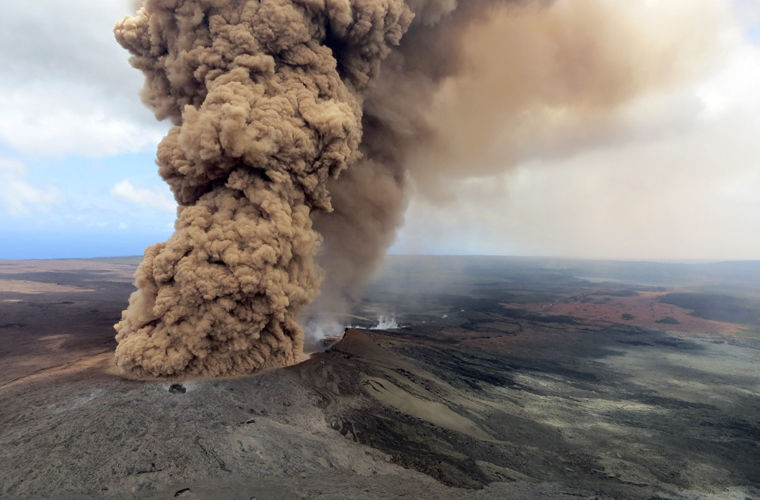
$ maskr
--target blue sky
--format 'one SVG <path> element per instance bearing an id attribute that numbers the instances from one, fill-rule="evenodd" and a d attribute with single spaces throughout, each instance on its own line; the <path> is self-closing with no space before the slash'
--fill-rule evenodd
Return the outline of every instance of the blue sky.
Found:
<path id="1" fill-rule="evenodd" d="M 0 76 L 0 106 L 5 110 L 0 129 L 0 258 L 37 258 L 139 255 L 146 245 L 166 239 L 171 233 L 176 208 L 168 188 L 158 176 L 154 159 L 157 142 L 169 126 L 157 122 L 139 100 L 138 93 L 142 83 L 142 76 L 129 66 L 127 55 L 113 40 L 112 27 L 115 21 L 131 10 L 128 1 L 66 1 L 39 0 L 34 2 L 16 2 L 0 22 L 0 57 L 7 66 Z"/>
<path id="2" fill-rule="evenodd" d="M 94 158 L 72 155 L 50 158 L 4 150 L 4 157 L 23 168 L 20 181 L 38 191 L 32 194 L 32 199 L 26 199 L 16 191 L 5 194 L 2 235 L 3 244 L 0 253 L 1 258 L 55 258 L 131 255 L 141 254 L 147 244 L 166 239 L 172 232 L 175 208 L 169 189 L 158 178 L 152 150 Z"/>
<path id="3" fill-rule="evenodd" d="M 622 110 L 620 122 L 630 137 L 611 144 L 593 145 L 569 158 L 528 159 L 500 176 L 465 181 L 447 203 L 413 196 L 405 225 L 392 251 L 406 253 L 457 253 L 543 255 L 628 258 L 760 258 L 760 210 L 755 193 L 760 192 L 758 124 L 760 101 L 755 95 L 760 84 L 758 1 L 742 0 L 734 4 L 733 14 L 717 24 L 723 51 L 703 76 L 668 92 L 644 97 Z M 114 21 L 131 11 L 129 0 L 39 0 L 10 3 L 0 21 L 0 56 L 5 64 L 0 80 L 0 259 L 138 255 L 147 246 L 171 235 L 175 209 L 169 189 L 156 173 L 155 147 L 169 125 L 157 122 L 138 100 L 143 77 L 128 64 L 126 53 L 115 42 L 111 31 Z"/>
<path id="4" fill-rule="evenodd" d="M 87 257 L 129 255 L 141 254 L 146 244 L 166 239 L 172 232 L 175 209 L 169 190 L 157 177 L 153 151 L 148 151 L 95 158 L 71 155 L 55 158 L 36 157 L 32 155 L 23 155 L 10 151 L 4 156 L 26 167 L 22 181 L 49 195 L 49 201 L 45 202 L 43 195 L 30 202 L 19 200 L 9 206 L 6 198 L 4 220 L 2 258 L 17 258 Z M 150 193 L 150 203 L 142 199 L 140 189 Z"/>

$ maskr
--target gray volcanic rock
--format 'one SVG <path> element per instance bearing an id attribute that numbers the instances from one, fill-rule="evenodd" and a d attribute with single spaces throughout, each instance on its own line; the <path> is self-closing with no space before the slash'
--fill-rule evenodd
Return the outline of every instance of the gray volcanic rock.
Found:
<path id="1" fill-rule="evenodd" d="M 139 381 L 124 379 L 113 370 L 110 350 L 100 348 L 113 332 L 84 327 L 79 334 L 65 317 L 58 322 L 61 344 L 45 340 L 55 329 L 38 316 L 23 317 L 21 312 L 72 301 L 79 315 L 91 309 L 93 319 L 110 310 L 129 293 L 106 295 L 80 290 L 105 290 L 111 275 L 88 274 L 87 284 L 73 268 L 50 277 L 52 263 L 42 275 L 25 269 L 25 287 L 55 279 L 59 287 L 76 287 L 75 291 L 0 292 L 0 321 L 33 325 L 28 334 L 41 344 L 23 344 L 18 327 L 0 329 L 0 362 L 15 375 L 0 382 L 0 496 L 14 498 L 396 498 L 756 498 L 760 493 L 760 393 L 760 343 L 753 327 L 695 319 L 677 306 L 655 304 L 670 288 L 654 291 L 639 286 L 633 295 L 608 282 L 601 286 L 537 264 L 487 261 L 438 264 L 439 273 L 418 272 L 401 258 L 370 289 L 353 320 L 368 327 L 379 314 L 395 311 L 400 328 L 384 330 L 350 329 L 343 340 L 299 365 L 253 377 L 221 380 Z M 623 310 L 641 311 L 666 306 L 682 330 L 666 332 L 637 324 L 616 324 Z M 393 287 L 407 278 L 418 286 Z M 683 331 L 697 324 L 711 331 Z M 646 315 L 636 312 L 636 321 L 646 321 Z"/>
<path id="2" fill-rule="evenodd" d="M 469 491 L 449 488 L 418 472 L 395 465 L 390 455 L 342 437 L 324 417 L 322 396 L 305 385 L 301 369 L 280 370 L 254 378 L 217 381 L 185 381 L 186 392 L 181 399 L 169 393 L 165 382 L 134 382 L 104 373 L 105 365 L 74 374 L 42 378 L 5 387 L 0 395 L 0 464 L 0 495 L 15 497 L 79 497 L 138 496 L 142 498 L 192 497 L 199 498 L 298 498 L 327 497 L 332 498 L 381 497 L 411 495 L 416 497 L 469 496 Z M 550 484 L 539 489 L 552 491 Z M 531 493 L 535 487 L 524 485 Z"/>
<path id="3" fill-rule="evenodd" d="M 186 388 L 181 384 L 176 383 L 170 385 L 169 389 L 168 389 L 170 393 L 179 394 L 183 394 L 187 392 Z"/>

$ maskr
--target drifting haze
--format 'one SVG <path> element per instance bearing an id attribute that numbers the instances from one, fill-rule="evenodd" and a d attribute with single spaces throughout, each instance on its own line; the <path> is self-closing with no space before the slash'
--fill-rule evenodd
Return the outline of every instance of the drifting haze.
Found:
<path id="1" fill-rule="evenodd" d="M 649 259 L 758 258 L 760 239 L 755 229 L 760 223 L 760 174 L 757 170 L 760 99 L 755 95 L 760 69 L 758 47 L 746 42 L 746 22 L 757 21 L 757 2 L 743 2 L 741 11 L 729 2 L 701 1 L 661 2 L 558 2 L 544 15 L 493 16 L 488 23 L 493 29 L 475 30 L 465 43 L 470 71 L 448 81 L 437 91 L 432 121 L 437 127 L 435 137 L 416 152 L 412 168 L 418 195 L 413 199 L 396 251 L 410 253 L 477 253 Z M 511 41 L 492 54 L 485 50 L 498 37 Z"/>
<path id="2" fill-rule="evenodd" d="M 733 23 L 732 11 L 726 3 L 681 1 L 666 3 L 583 0 L 572 2 L 469 2 L 448 13 L 453 4 L 435 4 L 445 10 L 424 12 L 434 20 L 432 25 L 424 20 L 413 25 L 396 52 L 390 55 L 365 103 L 365 159 L 331 186 L 336 211 L 316 218 L 316 227 L 326 238 L 321 263 L 328 272 L 322 293 L 313 307 L 316 315 L 340 310 L 340 304 L 350 304 L 403 221 L 407 200 L 414 199 L 410 227 L 403 231 L 397 251 L 435 253 L 503 253 L 497 245 L 542 234 L 549 225 L 565 242 L 550 241 L 546 253 L 561 253 L 573 243 L 572 255 L 584 255 L 588 235 L 566 230 L 574 223 L 560 212 L 552 213 L 552 199 L 563 199 L 560 193 L 531 193 L 524 206 L 545 208 L 538 217 L 521 217 L 521 206 L 505 208 L 504 201 L 511 191 L 510 181 L 493 182 L 522 163 L 541 170 L 540 161 L 552 162 L 612 145 L 622 148 L 627 141 L 639 141 L 641 133 L 658 134 L 668 123 L 650 123 L 646 132 L 632 128 L 638 118 L 629 108 L 660 93 L 667 93 L 703 76 L 722 52 L 726 27 Z M 512 219 L 526 230 L 510 232 L 506 227 Z M 612 187 L 606 192 L 613 197 L 626 186 Z M 576 171 L 577 183 L 594 182 Z M 592 201 L 585 196 L 571 202 L 576 206 Z M 587 218 L 595 220 L 591 206 Z"/>

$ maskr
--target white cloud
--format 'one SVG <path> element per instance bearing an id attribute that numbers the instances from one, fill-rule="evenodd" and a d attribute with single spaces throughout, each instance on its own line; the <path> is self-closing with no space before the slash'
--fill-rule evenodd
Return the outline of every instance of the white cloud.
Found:
<path id="1" fill-rule="evenodd" d="M 29 183 L 25 178 L 28 172 L 25 166 L 20 162 L 0 158 L 0 203 L 7 213 L 14 215 L 26 215 L 33 211 L 46 211 L 55 203 L 60 201 L 61 197 L 57 188 L 49 186 L 37 187 Z"/>
<path id="2" fill-rule="evenodd" d="M 94 157 L 153 149 L 169 125 L 158 123 L 140 101 L 138 93 L 143 81 L 142 75 L 128 64 L 128 55 L 115 41 L 112 32 L 114 23 L 132 10 L 131 1 L 115 0 L 96 2 L 84 0 L 36 0 L 32 2 L 12 2 L 4 8 L 0 23 L 0 58 L 3 62 L 3 70 L 0 74 L 0 107 L 3 111 L 3 119 L 0 123 L 0 141 L 25 155 L 48 156 L 80 155 Z"/>
<path id="3" fill-rule="evenodd" d="M 89 157 L 100 157 L 154 149 L 164 132 L 155 127 L 147 128 L 134 120 L 116 114 L 102 102 L 89 102 L 85 91 L 67 83 L 61 85 L 58 90 L 68 95 L 66 105 L 59 105 L 59 97 L 39 85 L 23 89 L 0 90 L 0 109 L 4 110 L 3 119 L 0 123 L 0 141 L 23 154 L 37 156 L 54 156 L 77 155 Z"/>
<path id="4" fill-rule="evenodd" d="M 117 198 L 131 202 L 140 206 L 162 211 L 175 211 L 177 206 L 167 191 L 158 189 L 136 188 L 127 178 L 113 186 L 110 191 L 111 195 Z"/>

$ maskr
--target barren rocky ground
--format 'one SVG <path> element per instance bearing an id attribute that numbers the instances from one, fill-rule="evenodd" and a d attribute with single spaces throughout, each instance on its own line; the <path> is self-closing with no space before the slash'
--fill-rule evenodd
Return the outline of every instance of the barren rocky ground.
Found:
<path id="1" fill-rule="evenodd" d="M 137 259 L 1 262 L 0 273 L 0 496 L 12 498 L 397 498 L 760 498 L 760 346 L 757 265 L 691 267 L 510 259 L 393 257 L 347 322 L 354 325 L 342 341 L 300 365 L 249 378 L 184 381 L 132 381 L 121 378 L 111 367 L 112 328 L 132 288 L 130 281 Z M 393 316 L 399 328 L 372 329 L 380 316 Z"/>

